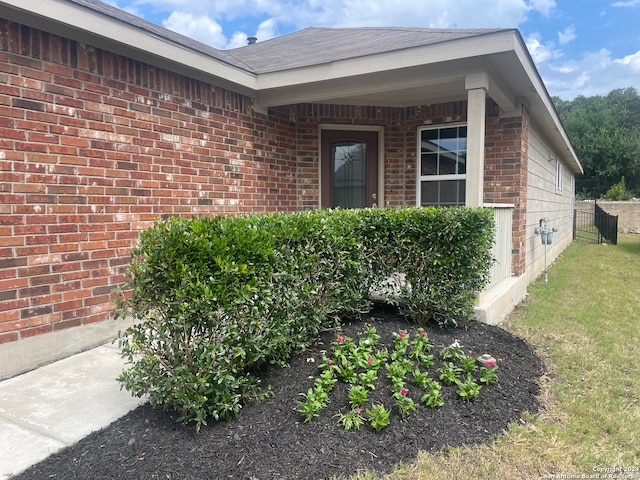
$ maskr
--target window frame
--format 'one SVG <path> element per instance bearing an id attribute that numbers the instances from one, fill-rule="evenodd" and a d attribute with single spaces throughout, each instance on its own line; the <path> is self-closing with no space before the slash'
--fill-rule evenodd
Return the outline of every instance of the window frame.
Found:
<path id="1" fill-rule="evenodd" d="M 465 173 L 459 174 L 442 174 L 422 175 L 422 132 L 432 130 L 443 130 L 463 127 L 468 128 L 467 122 L 455 122 L 457 123 L 419 126 L 417 129 L 417 143 L 416 147 L 417 167 L 416 178 L 417 176 L 416 187 L 416 206 L 422 207 L 422 187 L 424 182 L 462 181 L 464 181 L 465 190 L 463 200 L 454 204 L 448 204 L 442 205 L 438 197 L 438 204 L 429 206 L 445 207 L 450 206 L 464 206 L 466 201 L 466 179 L 467 181 L 466 164 L 465 167 Z M 466 145 L 464 150 L 465 154 L 465 162 L 467 157 L 468 145 Z M 469 139 L 467 134 L 465 138 Z"/>
<path id="2" fill-rule="evenodd" d="M 564 165 L 559 158 L 556 158 L 556 183 L 555 187 L 556 189 L 556 193 L 561 193 L 563 190 Z"/>

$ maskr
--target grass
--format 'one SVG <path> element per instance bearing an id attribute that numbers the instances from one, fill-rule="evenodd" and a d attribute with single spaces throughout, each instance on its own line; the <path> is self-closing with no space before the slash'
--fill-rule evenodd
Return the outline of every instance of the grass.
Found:
<path id="1" fill-rule="evenodd" d="M 618 246 L 573 243 L 549 270 L 548 285 L 539 280 L 530 286 L 528 299 L 508 318 L 503 327 L 528 340 L 546 362 L 547 374 L 542 378 L 541 411 L 536 415 L 527 415 L 489 445 L 453 448 L 433 454 L 421 453 L 414 464 L 400 467 L 386 479 L 526 479 L 542 478 L 546 475 L 598 475 L 602 478 L 610 477 L 594 469 L 616 466 L 640 468 L 640 237 L 631 235 L 620 235 Z M 368 480 L 379 478 L 368 472 L 351 478 L 355 480 Z M 640 470 L 626 473 L 640 480 Z"/>

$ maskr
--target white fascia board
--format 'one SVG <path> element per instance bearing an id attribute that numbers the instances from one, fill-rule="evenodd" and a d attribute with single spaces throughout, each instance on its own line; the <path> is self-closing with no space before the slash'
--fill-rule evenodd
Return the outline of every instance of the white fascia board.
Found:
<path id="1" fill-rule="evenodd" d="M 260 74 L 258 80 L 258 90 L 264 90 L 345 78 L 355 76 L 427 65 L 434 65 L 459 60 L 474 58 L 510 51 L 513 47 L 515 34 L 511 31 L 505 31 L 496 33 L 405 49 L 401 51 L 395 51 L 293 69 Z"/>
<path id="2" fill-rule="evenodd" d="M 103 48 L 179 73 L 183 69 L 189 70 L 189 74 L 196 72 L 199 79 L 218 85 L 220 79 L 226 87 L 233 85 L 241 93 L 254 94 L 257 86 L 255 75 L 215 58 L 182 45 L 176 44 L 154 34 L 72 2 L 56 0 L 1 0 L 0 5 L 0 15 L 4 18 L 98 47 Z"/>

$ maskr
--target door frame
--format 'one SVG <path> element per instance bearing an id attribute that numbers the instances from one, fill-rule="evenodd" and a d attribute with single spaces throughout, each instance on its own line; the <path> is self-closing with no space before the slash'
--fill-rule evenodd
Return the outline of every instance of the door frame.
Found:
<path id="1" fill-rule="evenodd" d="M 322 130 L 358 131 L 377 132 L 378 136 L 378 183 L 377 187 L 378 193 L 378 199 L 377 203 L 378 207 L 385 207 L 385 202 L 384 153 L 384 126 L 372 125 L 336 124 L 319 124 L 318 135 L 318 208 L 322 208 L 322 184 L 323 180 L 322 175 Z"/>

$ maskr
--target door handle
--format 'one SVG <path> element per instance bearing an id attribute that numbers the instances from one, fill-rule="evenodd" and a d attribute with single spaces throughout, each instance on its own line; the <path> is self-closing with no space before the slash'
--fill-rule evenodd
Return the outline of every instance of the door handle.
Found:
<path id="1" fill-rule="evenodd" d="M 375 193 L 373 193 L 372 196 L 373 201 L 372 206 L 372 208 L 377 208 L 377 201 L 376 203 L 377 198 L 377 194 Z"/>

